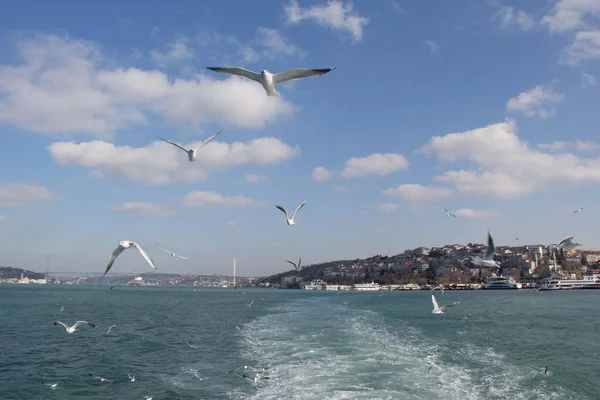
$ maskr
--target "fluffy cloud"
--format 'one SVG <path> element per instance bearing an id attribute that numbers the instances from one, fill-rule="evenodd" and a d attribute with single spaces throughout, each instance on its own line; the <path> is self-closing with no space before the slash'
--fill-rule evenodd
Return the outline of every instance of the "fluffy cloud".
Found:
<path id="1" fill-rule="evenodd" d="M 105 59 L 97 46 L 89 42 L 48 35 L 35 37 L 19 42 L 18 51 L 23 63 L 16 66 L 0 66 L 0 123 L 12 124 L 24 129 L 45 134 L 83 134 L 101 137 L 109 137 L 120 129 L 148 123 L 149 114 L 160 116 L 170 122 L 197 127 L 201 124 L 212 123 L 249 128 L 260 128 L 279 117 L 292 114 L 296 109 L 280 97 L 267 97 L 259 84 L 233 76 L 222 81 L 210 76 L 199 75 L 192 79 L 171 79 L 161 71 L 150 71 L 134 68 L 123 69 L 106 67 L 111 61 Z"/>
<path id="2" fill-rule="evenodd" d="M 581 28 L 586 26 L 584 18 L 588 15 L 600 17 L 600 2 L 596 0 L 559 0 L 552 9 L 552 13 L 542 18 L 542 23 L 546 24 L 551 32 L 564 32 Z"/>
<path id="3" fill-rule="evenodd" d="M 456 211 L 453 213 L 458 217 L 470 219 L 491 218 L 498 216 L 496 212 L 487 210 L 476 210 L 468 208 L 464 208 Z"/>
<path id="4" fill-rule="evenodd" d="M 236 206 L 234 207 L 257 207 L 264 206 L 266 203 L 253 200 L 244 196 L 225 196 L 216 192 L 206 191 L 191 191 L 183 199 L 184 204 L 190 207 L 201 207 L 207 205 Z"/>
<path id="5" fill-rule="evenodd" d="M 384 176 L 389 175 L 399 170 L 404 170 L 408 168 L 409 164 L 408 160 L 402 154 L 386 153 L 375 153 L 363 158 L 352 158 L 347 161 L 344 169 L 341 173 L 341 176 L 348 179 L 350 178 L 361 177 L 371 175 Z"/>
<path id="6" fill-rule="evenodd" d="M 312 178 L 316 181 L 321 182 L 330 179 L 333 174 L 333 172 L 324 167 L 320 166 L 316 167 L 313 171 Z"/>
<path id="7" fill-rule="evenodd" d="M 588 87 L 596 85 L 596 79 L 594 75 L 584 73 L 583 75 L 582 73 L 582 86 L 584 87 Z"/>
<path id="8" fill-rule="evenodd" d="M 297 46 L 289 42 L 278 30 L 262 27 L 258 27 L 258 40 L 266 49 L 262 52 L 268 59 L 273 59 L 280 55 L 295 56 L 302 58 L 306 55 L 304 51 Z"/>
<path id="9" fill-rule="evenodd" d="M 107 173 L 131 180 L 152 184 L 165 184 L 177 181 L 203 181 L 207 175 L 205 169 L 223 169 L 253 163 L 264 165 L 279 163 L 301 153 L 298 146 L 292 147 L 273 137 L 263 137 L 246 143 L 238 142 L 230 144 L 223 142 L 212 141 L 199 151 L 198 162 L 189 163 L 185 153 L 171 145 L 161 141 L 157 141 L 145 147 L 135 148 L 128 146 L 117 146 L 104 141 L 95 141 L 79 143 L 71 142 L 58 142 L 51 144 L 48 148 L 55 162 L 61 165 L 76 165 L 94 169 L 95 176 L 101 176 Z M 202 142 L 193 142 L 186 147 L 198 147 Z"/>
<path id="10" fill-rule="evenodd" d="M 532 17 L 523 11 L 518 11 L 511 7 L 504 7 L 496 12 L 493 16 L 491 21 L 497 21 L 502 29 L 505 29 L 512 26 L 516 27 L 523 30 L 528 30 L 534 27 L 535 23 Z"/>
<path id="11" fill-rule="evenodd" d="M 545 144 L 540 144 L 537 146 L 539 149 L 557 153 L 565 151 L 569 148 L 573 148 L 582 151 L 591 151 L 595 150 L 600 149 L 600 144 L 592 141 L 582 141 L 578 140 L 573 142 L 555 141 L 551 143 Z"/>
<path id="12" fill-rule="evenodd" d="M 178 62 L 186 60 L 193 58 L 194 54 L 192 50 L 189 46 L 187 38 L 182 37 L 178 37 L 174 42 L 169 45 L 169 51 L 163 52 L 154 49 L 151 53 L 151 57 L 153 61 L 163 67 L 172 62 Z"/>
<path id="13" fill-rule="evenodd" d="M 573 66 L 578 65 L 583 61 L 600 58 L 600 30 L 595 30 L 591 31 L 582 31 L 576 32 L 573 42 L 562 51 L 560 62 Z"/>
<path id="14" fill-rule="evenodd" d="M 401 198 L 409 202 L 417 202 L 448 199 L 452 194 L 451 189 L 428 186 L 424 186 L 419 184 L 402 184 L 394 188 L 390 188 L 383 191 L 382 193 L 387 196 Z"/>
<path id="15" fill-rule="evenodd" d="M 174 214 L 174 212 L 162 206 L 149 202 L 127 202 L 112 207 L 110 211 L 117 212 L 128 212 L 133 213 L 140 216 L 151 217 L 163 217 L 170 216 Z"/>
<path id="16" fill-rule="evenodd" d="M 385 213 L 390 213 L 396 211 L 399 207 L 399 205 L 398 204 L 390 203 L 383 203 L 385 204 L 381 204 L 376 208 L 380 209 L 378 210 Z"/>
<path id="17" fill-rule="evenodd" d="M 452 170 L 434 178 L 436 181 L 454 185 L 459 192 L 466 195 L 485 195 L 502 198 L 511 198 L 522 197 L 547 187 L 549 183 L 576 182 L 600 182 L 600 159 L 585 159 L 569 153 L 559 154 L 548 154 L 531 148 L 516 136 L 517 126 L 515 120 L 507 121 L 464 132 L 434 137 L 420 150 L 427 154 L 434 154 L 440 162 L 453 162 L 467 160 L 473 163 L 474 170 Z"/>
<path id="18" fill-rule="evenodd" d="M 439 47 L 437 43 L 431 40 L 430 40 L 423 42 L 429 47 L 432 54 L 437 54 Z"/>
<path id="19" fill-rule="evenodd" d="M 554 102 L 560 102 L 565 98 L 564 94 L 555 92 L 552 88 L 540 85 L 528 91 L 522 92 L 516 97 L 509 99 L 506 105 L 507 112 L 515 111 L 524 113 L 527 116 L 533 116 L 537 115 L 542 118 L 546 118 L 554 114 L 554 110 L 541 108 L 546 104 Z"/>
<path id="20" fill-rule="evenodd" d="M 0 207 L 12 207 L 21 206 L 27 203 L 34 202 L 46 202 L 53 201 L 55 197 L 47 188 L 40 186 L 24 184 L 0 184 Z"/>
<path id="21" fill-rule="evenodd" d="M 363 35 L 363 27 L 369 23 L 369 19 L 361 16 L 357 13 L 353 11 L 353 7 L 351 3 L 344 5 L 343 1 L 335 0 L 330 1 L 325 5 L 314 5 L 304 8 L 300 7 L 296 0 L 293 0 L 284 8 L 288 23 L 296 24 L 304 20 L 313 20 L 322 26 L 335 30 L 346 31 L 352 34 L 354 43 L 362 41 Z"/>
<path id="22" fill-rule="evenodd" d="M 255 174 L 246 174 L 245 177 L 246 182 L 250 184 L 253 184 L 261 182 L 267 180 L 267 177 Z"/>

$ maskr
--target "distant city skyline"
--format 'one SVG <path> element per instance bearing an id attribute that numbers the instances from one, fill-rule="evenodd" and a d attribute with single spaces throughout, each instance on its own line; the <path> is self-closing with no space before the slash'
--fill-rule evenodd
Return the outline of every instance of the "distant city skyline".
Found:
<path id="1" fill-rule="evenodd" d="M 268 1 L 259 9 L 248 3 L 182 1 L 175 7 L 167 3 L 83 3 L 34 1 L 7 5 L 0 18 L 0 125 L 5 144 L 0 150 L 4 174 L 0 180 L 0 264 L 21 267 L 39 255 L 55 254 L 76 271 L 103 271 L 111 253 L 122 239 L 141 243 L 156 261 L 158 273 L 231 274 L 234 256 L 240 276 L 269 275 L 288 270 L 287 260 L 301 259 L 305 265 L 331 260 L 365 258 L 375 254 L 394 255 L 411 248 L 486 242 L 486 231 L 491 228 L 497 246 L 531 243 L 555 244 L 570 234 L 588 250 L 600 244 L 596 221 L 600 220 L 600 145 L 599 134 L 600 21 L 594 4 L 554 0 L 547 4 L 470 0 L 459 5 L 448 2 L 432 7 L 421 2 Z M 268 97 L 259 83 L 206 70 L 204 66 L 227 66 L 277 73 L 294 68 L 337 68 L 324 75 L 279 85 L 279 97 Z M 137 252 L 124 252 L 110 272 L 148 272 L 147 265 Z M 194 147 L 221 129 L 223 133 L 197 152 L 197 162 L 190 163 L 186 154 L 156 136 Z M 288 226 L 275 203 L 292 210 L 305 199 L 307 203 L 296 217 L 296 226 Z M 174 259 L 157 247 L 156 242 L 190 260 Z"/>

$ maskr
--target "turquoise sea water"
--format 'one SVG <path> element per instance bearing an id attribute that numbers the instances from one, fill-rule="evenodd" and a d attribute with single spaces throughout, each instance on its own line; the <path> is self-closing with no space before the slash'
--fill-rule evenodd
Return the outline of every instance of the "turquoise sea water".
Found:
<path id="1" fill-rule="evenodd" d="M 145 395 L 155 399 L 600 399 L 600 291 L 548 292 L 532 294 L 527 290 L 499 291 L 435 291 L 439 304 L 460 302 L 441 316 L 432 314 L 431 292 L 326 292 L 248 288 L 224 289 L 137 287 L 71 286 L 0 285 L 0 399 L 144 399 Z M 268 378 L 257 386 L 230 370 L 242 365 L 268 368 Z M 82 326 L 73 335 L 51 323 L 56 319 L 71 325 L 79 318 L 97 324 L 97 328 Z M 89 377 L 88 373 L 119 381 L 115 383 L 102 383 Z M 49 383 L 60 382 L 56 389 L 40 384 L 42 380 Z M 137 376 L 135 382 L 128 381 L 127 373 Z M 116 326 L 106 335 L 109 325 Z"/>

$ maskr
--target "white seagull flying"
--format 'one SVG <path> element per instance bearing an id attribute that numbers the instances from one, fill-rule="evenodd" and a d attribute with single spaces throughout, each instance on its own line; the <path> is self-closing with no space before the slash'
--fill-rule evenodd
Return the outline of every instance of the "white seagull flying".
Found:
<path id="1" fill-rule="evenodd" d="M 106 335 L 109 335 L 110 332 L 113 327 L 116 327 L 116 325 L 111 325 L 110 327 L 109 325 L 108 331 L 107 329 Z"/>
<path id="2" fill-rule="evenodd" d="M 254 72 L 240 67 L 204 67 L 207 69 L 217 72 L 240 76 L 259 83 L 263 86 L 268 96 L 279 96 L 278 92 L 275 90 L 275 86 L 288 81 L 322 75 L 334 70 L 336 67 L 320 69 L 294 69 L 283 72 L 272 74 L 268 70 L 263 70 L 259 73 Z"/>
<path id="3" fill-rule="evenodd" d="M 294 266 L 296 270 L 299 270 L 301 267 L 301 257 L 300 257 L 298 262 L 297 264 L 291 261 L 287 260 L 286 261 Z"/>
<path id="4" fill-rule="evenodd" d="M 54 383 L 44 383 L 44 381 L 39 382 L 44 385 L 48 386 L 52 389 L 55 389 L 60 382 Z"/>
<path id="5" fill-rule="evenodd" d="M 576 248 L 577 246 L 581 246 L 581 244 L 576 242 L 573 242 L 574 236 L 569 236 L 565 238 L 557 245 L 558 248 L 562 248 L 570 250 Z"/>
<path id="6" fill-rule="evenodd" d="M 112 253 L 109 258 L 108 264 L 104 273 L 105 276 L 113 265 L 117 257 L 125 250 L 129 248 L 137 248 L 142 256 L 153 269 L 156 269 L 156 266 L 154 262 L 151 258 L 147 253 L 143 247 L 135 242 L 129 241 L 121 241 L 116 249 Z"/>
<path id="7" fill-rule="evenodd" d="M 251 307 L 254 302 L 254 300 L 250 300 L 252 301 L 248 303 L 244 303 L 249 307 Z"/>
<path id="8" fill-rule="evenodd" d="M 581 207 L 573 211 L 574 215 L 576 213 L 579 213 L 585 208 Z"/>
<path id="9" fill-rule="evenodd" d="M 289 216 L 285 208 L 278 204 L 275 205 L 275 207 L 282 211 L 286 215 L 287 223 L 289 226 L 293 226 L 296 224 L 294 220 L 295 217 L 297 212 L 304 206 L 307 201 L 305 200 L 297 207 L 293 214 L 291 218 Z"/>
<path id="10" fill-rule="evenodd" d="M 75 332 L 80 325 L 82 325 L 86 324 L 92 327 L 96 327 L 97 326 L 93 324 L 86 321 L 77 321 L 74 325 L 70 327 L 65 324 L 59 321 L 55 321 L 54 320 L 53 325 L 57 326 L 58 325 L 62 325 L 65 329 L 67 333 L 71 334 Z"/>
<path id="11" fill-rule="evenodd" d="M 484 255 L 483 259 L 478 256 L 472 257 L 471 258 L 474 264 L 478 266 L 498 268 L 500 267 L 500 262 L 496 261 L 495 262 L 493 258 L 495 253 L 495 247 L 491 232 L 488 229 L 488 246 Z"/>
<path id="12" fill-rule="evenodd" d="M 189 257 L 185 257 L 177 254 L 164 248 L 157 242 L 157 246 L 162 250 L 168 253 L 173 257 L 178 257 L 185 260 L 189 259 Z"/>
<path id="13" fill-rule="evenodd" d="M 196 155 L 198 150 L 203 147 L 222 133 L 222 130 L 205 140 L 200 146 L 194 149 L 194 148 L 187 149 L 181 145 L 173 141 L 168 140 L 161 137 L 156 137 L 184 151 L 188 154 L 188 162 L 193 162 L 197 161 Z"/>
<path id="14" fill-rule="evenodd" d="M 93 378 L 102 381 L 100 382 L 117 383 L 117 381 L 115 380 L 111 380 L 107 379 L 97 376 L 95 376 L 90 373 L 88 373 L 89 376 Z"/>
<path id="15" fill-rule="evenodd" d="M 432 294 L 432 301 L 434 308 L 432 312 L 434 314 L 444 314 L 443 311 L 444 310 L 455 305 L 456 304 L 447 304 L 441 307 L 439 307 L 439 306 L 436 299 L 434 294 Z"/>
<path id="16" fill-rule="evenodd" d="M 449 212 L 449 210 L 447 209 L 445 209 L 447 216 L 448 217 L 452 216 L 452 217 L 456 218 L 456 215 L 453 213 Z"/>
<path id="17" fill-rule="evenodd" d="M 131 382 L 134 382 L 135 380 L 135 375 L 133 375 L 133 376 L 128 373 L 127 372 L 128 377 Z"/>

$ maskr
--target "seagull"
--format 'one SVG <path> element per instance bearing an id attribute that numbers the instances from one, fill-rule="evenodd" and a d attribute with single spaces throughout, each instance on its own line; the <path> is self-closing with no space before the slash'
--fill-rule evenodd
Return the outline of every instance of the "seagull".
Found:
<path id="1" fill-rule="evenodd" d="M 158 138 L 174 146 L 175 146 L 184 151 L 188 154 L 188 162 L 192 162 L 197 161 L 196 156 L 197 151 L 204 146 L 221 134 L 222 130 L 205 140 L 199 147 L 195 148 L 187 149 L 181 145 L 177 143 L 157 136 L 157 138 Z"/>
<path id="2" fill-rule="evenodd" d="M 97 326 L 93 324 L 86 321 L 77 321 L 73 326 L 69 327 L 65 324 L 62 322 L 58 321 L 54 321 L 52 324 L 56 326 L 60 324 L 61 325 L 65 328 L 67 333 L 71 334 L 75 332 L 80 325 L 86 324 L 92 326 L 90 327 L 95 327 Z"/>
<path id="3" fill-rule="evenodd" d="M 544 372 L 544 374 L 547 374 L 548 370 L 548 368 L 546 365 Z"/>
<path id="4" fill-rule="evenodd" d="M 153 397 L 149 396 L 144 396 L 144 400 L 153 400 Z"/>
<path id="5" fill-rule="evenodd" d="M 250 380 L 254 385 L 258 387 L 259 384 L 262 379 L 269 379 L 269 377 L 268 376 L 264 376 L 259 373 L 256 373 L 253 377 L 243 374 L 242 377 Z"/>
<path id="6" fill-rule="evenodd" d="M 108 264 L 104 273 L 105 276 L 113 265 L 117 257 L 125 250 L 129 248 L 137 248 L 142 256 L 153 269 L 156 269 L 156 266 L 153 261 L 142 246 L 134 242 L 130 241 L 121 241 L 116 249 L 112 253 L 109 258 Z"/>
<path id="7" fill-rule="evenodd" d="M 577 246 L 581 246 L 581 244 L 573 241 L 574 236 L 569 236 L 561 240 L 561 241 L 557 246 L 558 248 L 573 249 L 577 247 Z"/>
<path id="8" fill-rule="evenodd" d="M 61 308 L 62 309 L 58 310 L 62 312 L 64 310 L 64 306 L 61 306 Z"/>
<path id="9" fill-rule="evenodd" d="M 44 383 L 42 380 L 40 383 L 45 385 L 50 386 L 51 389 L 55 389 L 60 382 L 54 383 L 53 384 L 49 383 Z"/>
<path id="10" fill-rule="evenodd" d="M 127 374 L 128 376 L 130 381 L 133 382 L 135 381 L 135 375 L 133 375 L 133 376 L 128 373 Z"/>
<path id="11" fill-rule="evenodd" d="M 443 311 L 444 310 L 455 305 L 456 304 L 448 304 L 441 307 L 440 308 L 433 293 L 432 295 L 432 300 L 434 308 L 432 312 L 434 314 L 444 314 Z"/>
<path id="12" fill-rule="evenodd" d="M 517 237 L 513 238 L 518 241 L 519 241 L 519 238 Z"/>
<path id="13" fill-rule="evenodd" d="M 100 382 L 117 383 L 117 381 L 115 380 L 111 380 L 107 379 L 97 376 L 95 376 L 90 373 L 88 373 L 89 376 L 93 378 L 102 381 Z"/>
<path id="14" fill-rule="evenodd" d="M 439 285 L 435 287 L 430 290 L 433 291 L 438 289 L 441 290 L 442 295 L 444 292 L 444 287 L 441 285 Z"/>
<path id="15" fill-rule="evenodd" d="M 299 258 L 299 260 L 297 264 L 291 261 L 287 260 L 286 261 L 294 266 L 296 270 L 299 270 L 301 267 L 301 258 Z"/>
<path id="16" fill-rule="evenodd" d="M 479 266 L 499 268 L 501 263 L 493 259 L 495 251 L 495 247 L 491 232 L 488 229 L 488 246 L 483 258 L 483 259 L 478 256 L 472 257 L 471 258 L 474 264 Z"/>
<path id="17" fill-rule="evenodd" d="M 322 69 L 294 69 L 283 72 L 272 74 L 268 70 L 263 70 L 259 73 L 254 72 L 240 67 L 204 67 L 207 69 L 212 71 L 244 77 L 261 84 L 265 90 L 268 96 L 277 96 L 279 95 L 275 88 L 276 85 L 289 81 L 299 79 L 325 74 L 335 69 L 335 67 Z"/>
<path id="18" fill-rule="evenodd" d="M 447 216 L 448 217 L 450 217 L 451 216 L 456 218 L 456 215 L 455 214 L 448 211 L 448 209 L 445 209 Z"/>
<path id="19" fill-rule="evenodd" d="M 186 260 L 190 258 L 179 255 L 164 248 L 157 242 L 157 246 L 162 250 L 168 253 L 173 257 L 178 257 Z"/>
<path id="20" fill-rule="evenodd" d="M 579 209 L 573 211 L 574 214 L 579 213 L 585 208 L 582 207 L 578 208 Z"/>
<path id="21" fill-rule="evenodd" d="M 249 307 L 251 307 L 252 303 L 253 305 L 254 300 L 250 300 L 252 301 L 249 303 L 244 303 Z"/>
<path id="22" fill-rule="evenodd" d="M 288 214 L 284 207 L 280 205 L 276 204 L 275 207 L 282 211 L 286 215 L 287 223 L 289 226 L 293 226 L 296 224 L 294 220 L 296 213 L 305 205 L 306 201 L 307 200 L 305 200 L 297 207 L 293 214 L 291 218 L 289 218 Z"/>
<path id="23" fill-rule="evenodd" d="M 534 326 L 533 322 L 527 329 L 529 330 L 530 329 Z"/>
<path id="24" fill-rule="evenodd" d="M 109 334 L 111 329 L 114 327 L 116 327 L 116 325 L 113 325 L 109 326 L 109 327 L 106 333 L 107 336 Z"/>
<path id="25" fill-rule="evenodd" d="M 187 341 L 185 342 L 192 348 L 200 348 L 197 346 L 195 346 L 191 344 Z"/>
<path id="26" fill-rule="evenodd" d="M 430 372 L 431 368 L 432 370 L 433 364 L 431 364 L 428 369 L 428 372 Z"/>

